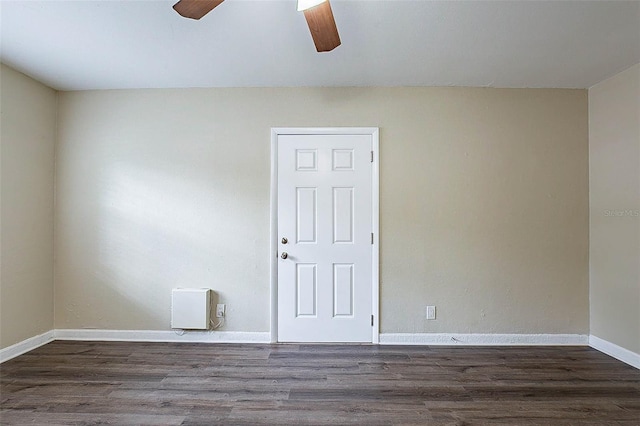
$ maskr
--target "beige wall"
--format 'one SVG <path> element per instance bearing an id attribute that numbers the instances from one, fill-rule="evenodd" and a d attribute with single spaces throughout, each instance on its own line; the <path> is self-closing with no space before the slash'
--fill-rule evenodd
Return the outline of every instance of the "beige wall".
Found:
<path id="1" fill-rule="evenodd" d="M 0 169 L 1 201 L 0 230 L 1 234 L 0 277 L 0 349 L 47 331 L 53 329 L 53 214 L 54 192 L 54 152 L 56 129 L 56 92 L 32 79 L 1 64 L 0 76 L 1 130 L 1 165 Z"/>
<path id="2" fill-rule="evenodd" d="M 177 286 L 211 286 L 228 306 L 226 331 L 267 331 L 269 327 L 269 215 L 270 127 L 304 126 L 379 126 L 381 130 L 381 332 L 588 333 L 588 103 L 586 90 L 516 90 L 453 88 L 245 88 L 237 89 L 145 90 L 77 92 L 60 93 L 59 147 L 57 154 L 56 257 L 55 328 L 169 329 L 171 288 Z M 437 321 L 424 320 L 426 304 L 437 304 Z"/>
<path id="3" fill-rule="evenodd" d="M 590 323 L 591 334 L 640 354 L 640 64 L 631 68 L 589 89 L 590 175 Z"/>

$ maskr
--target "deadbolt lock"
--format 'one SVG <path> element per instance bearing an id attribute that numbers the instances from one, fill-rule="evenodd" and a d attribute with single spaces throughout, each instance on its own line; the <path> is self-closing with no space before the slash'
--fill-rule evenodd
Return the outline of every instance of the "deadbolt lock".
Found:
<path id="1" fill-rule="evenodd" d="M 286 244 L 288 243 L 288 239 L 285 237 L 283 237 L 281 241 L 283 243 L 281 244 Z"/>

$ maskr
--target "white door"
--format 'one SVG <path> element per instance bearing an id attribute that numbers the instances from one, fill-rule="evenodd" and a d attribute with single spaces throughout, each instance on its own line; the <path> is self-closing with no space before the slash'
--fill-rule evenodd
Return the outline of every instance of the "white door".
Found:
<path id="1" fill-rule="evenodd" d="M 372 342 L 372 271 L 373 237 L 372 136 L 356 134 L 312 134 L 298 135 L 283 134 L 277 136 L 277 230 L 278 246 L 277 283 L 277 308 L 278 342 Z"/>

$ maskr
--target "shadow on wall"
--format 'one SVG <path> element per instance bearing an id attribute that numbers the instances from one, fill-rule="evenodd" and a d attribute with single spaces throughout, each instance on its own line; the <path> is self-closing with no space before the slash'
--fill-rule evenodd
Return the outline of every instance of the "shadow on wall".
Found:
<path id="1" fill-rule="evenodd" d="M 96 317 L 101 327 L 119 326 L 120 322 L 117 318 L 126 318 L 134 324 L 156 324 L 156 328 L 169 328 L 170 310 L 170 290 L 175 287 L 218 288 L 218 271 L 235 270 L 240 276 L 247 265 L 240 261 L 246 251 L 246 242 L 250 237 L 243 228 L 241 217 L 229 217 L 230 204 L 250 207 L 251 201 L 231 186 L 218 185 L 215 189 L 206 187 L 203 183 L 122 164 L 111 164 L 100 181 L 98 215 L 95 219 L 97 253 L 95 277 L 99 283 L 100 300 L 94 300 L 97 305 L 106 301 L 112 305 L 108 313 L 115 318 Z M 221 298 L 217 293 L 215 304 Z M 230 239 L 230 234 L 239 237 Z"/>

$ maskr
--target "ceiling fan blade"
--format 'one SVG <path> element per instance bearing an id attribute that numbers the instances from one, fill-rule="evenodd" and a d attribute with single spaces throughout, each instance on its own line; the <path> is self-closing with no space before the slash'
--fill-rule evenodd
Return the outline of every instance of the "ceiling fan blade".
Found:
<path id="1" fill-rule="evenodd" d="M 217 6 L 221 4 L 224 0 L 179 0 L 173 7 L 177 13 L 184 17 L 197 20 L 203 17 Z"/>
<path id="2" fill-rule="evenodd" d="M 330 51 L 338 47 L 341 43 L 337 28 L 329 1 L 328 0 L 314 7 L 304 10 L 304 14 L 308 24 L 315 45 L 318 52 L 325 52 Z"/>

